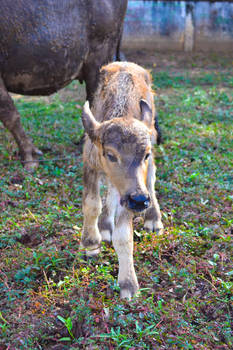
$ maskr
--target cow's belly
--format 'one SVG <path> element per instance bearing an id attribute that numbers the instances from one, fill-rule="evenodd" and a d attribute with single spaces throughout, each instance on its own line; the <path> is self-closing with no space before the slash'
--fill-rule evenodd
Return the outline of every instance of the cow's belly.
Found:
<path id="1" fill-rule="evenodd" d="M 47 50 L 44 54 L 38 51 L 38 54 L 31 55 L 19 54 L 8 58 L 1 73 L 3 79 L 8 91 L 22 94 L 35 95 L 48 95 L 60 89 L 76 78 L 82 78 L 81 75 L 82 66 L 88 53 L 85 47 L 80 47 L 76 50 L 62 49 L 54 52 Z"/>
<path id="2" fill-rule="evenodd" d="M 1 3 L 0 24 L 0 72 L 7 88 L 10 91 L 25 94 L 47 94 L 56 91 L 75 78 L 79 73 L 83 62 L 89 50 L 89 46 L 87 29 L 88 25 L 85 3 L 79 0 L 68 0 L 64 2 L 49 0 L 42 2 L 34 2 L 31 0 L 25 0 L 25 4 L 22 5 L 22 1 L 16 0 L 14 4 L 5 0 Z"/>

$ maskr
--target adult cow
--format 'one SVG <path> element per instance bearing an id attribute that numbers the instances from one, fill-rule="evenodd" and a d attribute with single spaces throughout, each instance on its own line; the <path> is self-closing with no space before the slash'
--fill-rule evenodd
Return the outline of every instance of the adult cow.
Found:
<path id="1" fill-rule="evenodd" d="M 90 102 L 97 85 L 99 68 L 104 64 L 111 61 L 119 46 L 123 27 L 123 22 L 127 6 L 127 0 L 8 0 L 1 0 L 0 5 L 0 119 L 4 125 L 13 135 L 18 145 L 21 157 L 27 168 L 33 168 L 37 166 L 35 155 L 41 153 L 33 144 L 25 133 L 20 121 L 20 116 L 8 92 L 12 92 L 29 95 L 48 95 L 62 88 L 75 79 L 86 82 L 87 98 Z"/>

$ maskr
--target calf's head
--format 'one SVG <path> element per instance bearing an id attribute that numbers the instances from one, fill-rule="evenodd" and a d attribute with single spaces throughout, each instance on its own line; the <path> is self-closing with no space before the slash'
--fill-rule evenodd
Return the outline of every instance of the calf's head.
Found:
<path id="1" fill-rule="evenodd" d="M 146 101 L 140 100 L 141 121 L 129 116 L 118 118 L 98 123 L 89 108 L 89 104 L 87 101 L 84 106 L 82 118 L 85 130 L 92 142 L 96 145 L 101 166 L 106 175 L 119 192 L 121 205 L 134 212 L 139 212 L 147 209 L 150 205 L 150 196 L 147 187 L 147 177 L 148 167 L 152 153 L 151 136 L 153 119 L 151 110 Z"/>

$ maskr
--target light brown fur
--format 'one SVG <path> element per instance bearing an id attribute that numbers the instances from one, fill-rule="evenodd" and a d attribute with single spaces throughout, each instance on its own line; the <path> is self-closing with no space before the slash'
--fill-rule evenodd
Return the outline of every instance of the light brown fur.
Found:
<path id="1" fill-rule="evenodd" d="M 133 63 L 123 62 L 115 62 L 103 67 L 100 73 L 100 81 L 93 101 L 92 112 L 87 101 L 85 104 L 82 117 L 85 130 L 87 134 L 83 151 L 84 172 L 83 210 L 84 218 L 82 245 L 86 248 L 88 256 L 99 253 L 102 237 L 107 240 L 112 240 L 119 259 L 119 269 L 118 282 L 121 288 L 121 297 L 131 298 L 138 288 L 138 284 L 133 264 L 133 238 L 132 219 L 134 212 L 145 212 L 145 228 L 154 231 L 161 231 L 163 227 L 158 203 L 154 192 L 155 170 L 152 152 L 152 147 L 156 134 L 154 127 L 155 108 L 153 101 L 153 92 L 151 86 L 151 75 L 141 67 Z M 102 207 L 99 191 L 99 182 L 104 175 L 107 180 L 109 187 L 104 211 L 99 219 Z"/>

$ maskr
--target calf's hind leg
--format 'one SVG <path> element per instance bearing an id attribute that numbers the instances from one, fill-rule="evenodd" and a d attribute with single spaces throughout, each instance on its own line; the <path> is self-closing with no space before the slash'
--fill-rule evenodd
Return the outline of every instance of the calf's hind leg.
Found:
<path id="1" fill-rule="evenodd" d="M 152 204 L 151 205 L 146 211 L 145 216 L 144 229 L 149 232 L 151 231 L 155 231 L 160 234 L 163 232 L 163 225 L 161 219 L 161 214 L 159 205 L 155 194 L 155 190 L 154 187 L 156 178 L 155 174 L 156 170 L 152 156 L 149 161 L 148 167 L 147 182 L 147 187 L 150 194 Z"/>
<path id="2" fill-rule="evenodd" d="M 101 199 L 99 191 L 100 187 L 100 177 L 99 173 L 84 163 L 84 170 L 83 181 L 84 185 L 83 196 L 83 201 L 82 205 L 84 218 L 82 235 L 81 242 L 82 246 L 86 249 L 87 256 L 93 256 L 97 255 L 100 251 L 101 236 L 98 227 L 98 219 L 101 212 L 102 206 Z"/>
<path id="3" fill-rule="evenodd" d="M 20 120 L 20 116 L 15 106 L 14 105 L 13 101 L 8 92 L 1 77 L 0 78 L 0 119 L 4 125 L 12 134 L 14 138 L 18 145 L 20 153 L 22 159 L 25 163 L 25 168 L 29 170 L 34 168 L 38 166 L 38 162 L 32 156 L 38 154 L 40 155 L 43 153 L 35 147 L 29 138 L 26 134 L 23 128 Z"/>

